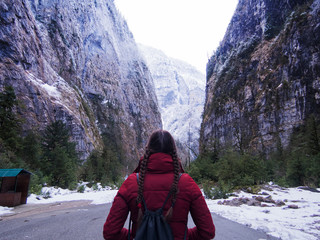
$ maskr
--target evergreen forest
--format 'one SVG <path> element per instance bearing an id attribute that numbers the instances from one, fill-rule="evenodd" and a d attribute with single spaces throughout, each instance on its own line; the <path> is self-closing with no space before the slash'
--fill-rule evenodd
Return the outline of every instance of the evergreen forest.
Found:
<path id="1" fill-rule="evenodd" d="M 123 168 L 115 144 L 106 137 L 103 137 L 104 142 L 103 149 L 93 151 L 86 161 L 82 162 L 77 153 L 75 143 L 71 141 L 71 135 L 66 124 L 59 120 L 47 125 L 43 131 L 31 130 L 24 132 L 22 130 L 23 119 L 21 119 L 17 113 L 17 106 L 22 107 L 16 97 L 14 90 L 11 86 L 6 86 L 0 95 L 0 168 L 4 169 L 11 168 L 24 168 L 32 173 L 30 189 L 30 193 L 40 193 L 42 187 L 46 185 L 72 189 L 76 189 L 78 181 L 87 181 L 91 183 L 99 182 L 103 185 L 115 185 L 119 184 L 121 172 Z"/>
<path id="2" fill-rule="evenodd" d="M 110 140 L 107 136 L 103 136 L 103 149 L 93 151 L 86 161 L 81 161 L 77 153 L 75 144 L 71 141 L 69 129 L 62 121 L 55 121 L 48 125 L 43 131 L 31 130 L 27 132 L 22 131 L 23 119 L 19 118 L 17 108 L 20 104 L 16 97 L 14 90 L 11 86 L 6 86 L 0 95 L 0 168 L 24 168 L 32 173 L 30 193 L 39 193 L 44 185 L 56 186 L 64 188 L 76 189 L 78 181 L 87 181 L 93 183 L 99 182 L 103 185 L 110 185 L 119 186 L 123 180 L 124 167 L 121 163 L 121 156 L 114 142 Z M 272 181 L 282 186 L 299 186 L 320 187 L 320 127 L 319 120 L 314 115 L 310 115 L 301 126 L 293 131 L 289 146 L 284 148 L 281 144 L 270 154 L 252 152 L 248 149 L 240 149 L 235 146 L 222 147 L 216 140 L 210 150 L 202 150 L 200 155 L 189 165 L 184 168 L 204 190 L 207 197 L 224 198 L 232 191 L 236 189 L 249 189 L 253 192 L 261 184 Z"/>
<path id="3" fill-rule="evenodd" d="M 269 182 L 273 182 L 281 186 L 287 187 L 306 186 L 314 188 L 320 187 L 320 121 L 313 115 L 309 115 L 304 124 L 295 129 L 291 135 L 289 146 L 284 147 L 278 142 L 277 148 L 267 154 L 263 152 L 254 152 L 250 149 L 243 149 L 238 146 L 220 146 L 218 141 L 213 141 L 214 143 L 209 150 L 207 149 L 203 150 L 196 160 L 189 165 L 188 172 L 198 183 L 202 183 L 207 196 L 211 197 L 226 198 L 231 191 L 237 189 L 243 189 L 250 192 L 259 191 L 259 185 Z"/>

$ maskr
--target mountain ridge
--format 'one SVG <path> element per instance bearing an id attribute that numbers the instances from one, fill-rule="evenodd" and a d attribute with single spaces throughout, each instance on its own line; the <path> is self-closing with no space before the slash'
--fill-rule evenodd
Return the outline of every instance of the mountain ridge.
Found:
<path id="1" fill-rule="evenodd" d="M 0 31 L 1 56 L 0 63 L 0 89 L 7 85 L 12 85 L 19 100 L 25 107 L 18 109 L 18 113 L 24 118 L 23 131 L 34 129 L 40 131 L 53 121 L 62 120 L 71 131 L 72 141 L 76 142 L 76 148 L 84 161 L 92 150 L 102 148 L 102 134 L 111 139 L 117 146 L 119 153 L 123 154 L 124 165 L 134 166 L 145 146 L 146 140 L 152 131 L 161 127 L 161 117 L 158 107 L 150 72 L 143 60 L 130 30 L 111 0 L 97 0 L 93 2 L 62 1 L 36 1 L 32 0 L 14 1 L 5 0 L 1 2 Z"/>
<path id="2" fill-rule="evenodd" d="M 282 2 L 258 0 L 252 1 L 240 0 L 236 10 L 223 40 L 215 53 L 210 59 L 207 65 L 207 83 L 205 107 L 201 131 L 200 144 L 203 151 L 212 147 L 215 143 L 234 146 L 241 151 L 246 150 L 267 154 L 278 148 L 288 146 L 292 132 L 303 125 L 307 118 L 312 114 L 319 118 L 319 74 L 319 38 L 319 1 L 290 1 Z"/>
<path id="3" fill-rule="evenodd" d="M 192 65 L 181 60 L 169 57 L 162 51 L 149 46 L 138 44 L 141 51 L 145 58 L 152 75 L 159 104 L 164 129 L 169 130 L 177 141 L 181 152 L 183 159 L 193 160 L 198 152 L 198 145 L 201 116 L 204 104 L 205 76 Z"/>

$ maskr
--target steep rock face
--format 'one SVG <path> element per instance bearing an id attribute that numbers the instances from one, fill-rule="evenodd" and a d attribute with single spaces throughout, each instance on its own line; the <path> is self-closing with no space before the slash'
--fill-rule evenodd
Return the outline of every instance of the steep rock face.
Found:
<path id="1" fill-rule="evenodd" d="M 180 60 L 170 58 L 161 51 L 150 47 L 138 44 L 142 53 L 146 59 L 147 64 L 151 72 L 154 82 L 162 119 L 164 129 L 168 130 L 182 145 L 179 147 L 185 150 L 180 153 L 184 155 L 184 159 L 189 158 L 188 148 L 191 148 L 190 154 L 191 160 L 195 157 L 193 153 L 198 152 L 201 117 L 203 110 L 205 94 L 205 76 L 194 67 Z"/>
<path id="2" fill-rule="evenodd" d="M 239 150 L 248 149 L 269 153 L 277 146 L 287 146 L 293 129 L 301 125 L 310 114 L 320 115 L 320 54 L 319 50 L 320 34 L 320 6 L 319 1 L 288 1 L 240 0 L 234 15 L 230 23 L 222 43 L 207 64 L 207 82 L 205 107 L 201 132 L 201 149 L 211 148 L 213 142 L 225 145 L 235 145 Z"/>
<path id="3" fill-rule="evenodd" d="M 151 75 L 140 55 L 132 34 L 129 30 L 125 21 L 120 15 L 111 0 L 79 1 L 64 1 L 56 0 L 41 1 L 33 0 L 13 1 L 5 0 L 0 3 L 1 14 L 0 19 L 0 89 L 9 84 L 13 86 L 19 99 L 25 107 L 18 110 L 24 119 L 24 129 L 42 129 L 48 124 L 56 120 L 62 120 L 70 127 L 73 139 L 77 144 L 77 148 L 84 160 L 94 148 L 101 147 L 102 134 L 114 142 L 128 163 L 137 157 L 151 131 L 161 127 L 161 120 Z"/>

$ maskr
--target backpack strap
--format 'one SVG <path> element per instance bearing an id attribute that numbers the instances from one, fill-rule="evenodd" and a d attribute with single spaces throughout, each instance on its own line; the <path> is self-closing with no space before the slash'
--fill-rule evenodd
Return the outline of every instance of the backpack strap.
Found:
<path id="1" fill-rule="evenodd" d="M 171 195 L 171 191 L 170 190 L 161 208 L 161 212 L 162 211 L 167 202 Z M 172 204 L 172 208 L 173 206 L 175 204 Z"/>

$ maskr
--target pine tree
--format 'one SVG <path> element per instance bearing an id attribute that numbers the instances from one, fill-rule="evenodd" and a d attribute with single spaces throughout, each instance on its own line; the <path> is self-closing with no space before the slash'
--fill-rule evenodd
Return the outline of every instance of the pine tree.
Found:
<path id="1" fill-rule="evenodd" d="M 117 147 L 115 141 L 112 141 L 108 135 L 104 133 L 103 138 L 104 146 L 102 151 L 93 151 L 87 160 L 84 164 L 82 168 L 81 176 L 83 180 L 100 182 L 104 184 L 117 183 L 121 175 L 121 170 L 124 168 L 120 161 L 121 157 L 121 153 Z"/>
<path id="2" fill-rule="evenodd" d="M 81 178 L 86 181 L 92 181 L 101 182 L 102 179 L 104 174 L 105 174 L 105 171 L 101 152 L 100 152 L 96 150 L 92 151 L 86 162 L 83 164 L 82 169 Z"/>
<path id="3" fill-rule="evenodd" d="M 305 173 L 305 169 L 306 156 L 297 152 L 295 152 L 291 154 L 288 160 L 287 169 L 286 174 L 287 180 L 290 186 L 297 186 L 304 185 L 306 176 Z"/>
<path id="4" fill-rule="evenodd" d="M 314 115 L 310 115 L 306 122 L 306 130 L 307 150 L 309 154 L 315 155 L 319 153 L 320 153 L 320 135 L 319 137 L 320 130 L 319 121 L 317 121 Z"/>
<path id="5" fill-rule="evenodd" d="M 55 121 L 44 130 L 42 145 L 43 159 L 42 170 L 46 176 L 50 176 L 51 184 L 62 187 L 68 187 L 76 181 L 77 171 L 77 167 L 79 162 L 75 148 L 75 144 L 69 140 L 70 136 L 69 132 L 65 124 L 61 121 Z"/>
<path id="6" fill-rule="evenodd" d="M 307 149 L 308 157 L 305 164 L 306 165 L 305 174 L 308 178 L 306 180 L 308 185 L 310 185 L 314 187 L 318 187 L 320 183 L 320 126 L 319 122 L 314 115 L 310 115 L 306 122 Z"/>
<path id="7" fill-rule="evenodd" d="M 20 126 L 20 122 L 16 116 L 14 109 L 17 104 L 16 96 L 14 90 L 12 86 L 5 87 L 3 92 L 0 93 L 0 137 L 2 140 L 2 144 L 7 148 L 12 151 L 16 151 L 19 146 L 20 137 L 19 136 Z"/>
<path id="8" fill-rule="evenodd" d="M 102 180 L 107 181 L 112 181 L 110 182 L 116 183 L 120 176 L 121 172 L 121 168 L 122 166 L 120 162 L 120 158 L 117 151 L 115 147 L 109 140 L 105 139 L 104 140 L 104 148 L 102 153 L 103 167 L 104 171 L 106 172 L 102 173 L 103 177 Z"/>
<path id="9" fill-rule="evenodd" d="M 11 86 L 6 86 L 2 92 L 0 92 L 0 161 L 0 168 L 21 168 L 25 167 L 24 163 L 18 155 L 18 153 L 21 147 L 21 139 L 20 135 L 21 123 L 16 115 L 15 108 L 18 103 L 14 90 Z"/>
<path id="10" fill-rule="evenodd" d="M 27 135 L 23 138 L 22 144 L 22 148 L 20 152 L 20 154 L 23 158 L 24 160 L 29 166 L 32 170 L 37 170 L 41 168 L 41 162 L 42 152 L 41 147 L 40 136 L 33 131 L 28 131 Z"/>

